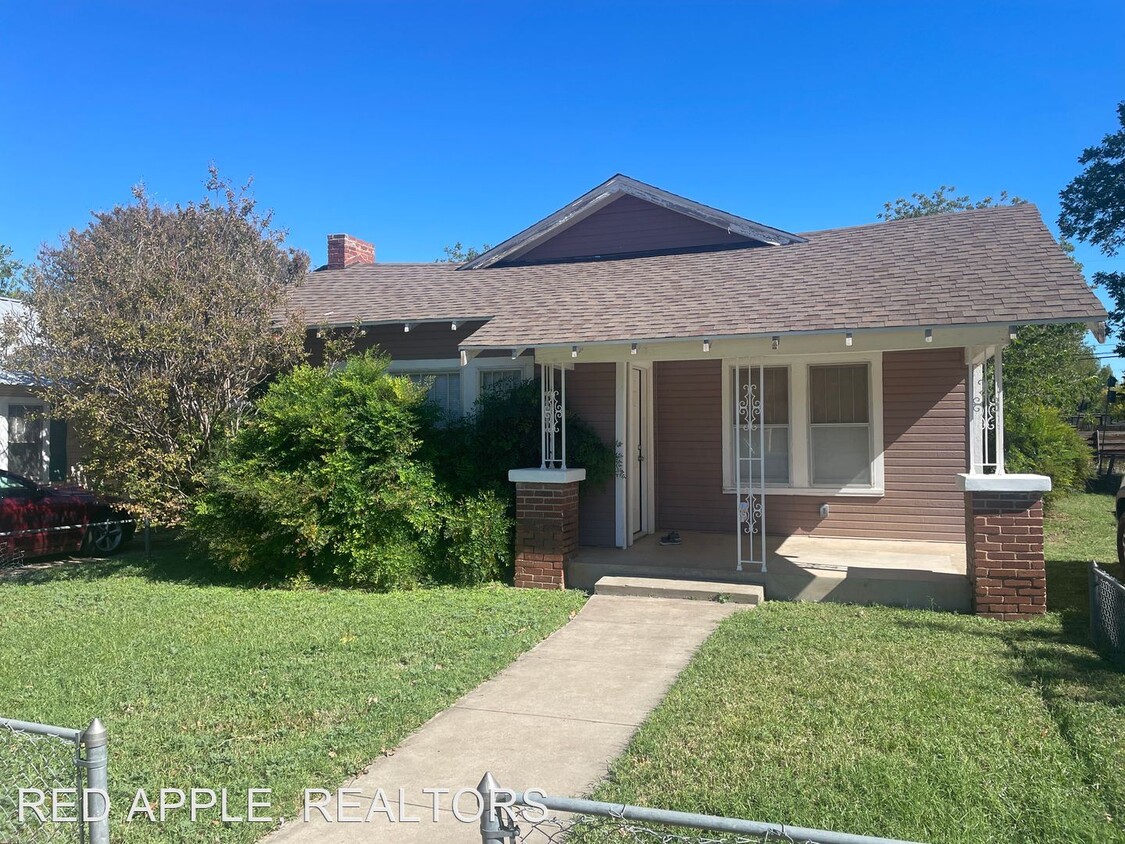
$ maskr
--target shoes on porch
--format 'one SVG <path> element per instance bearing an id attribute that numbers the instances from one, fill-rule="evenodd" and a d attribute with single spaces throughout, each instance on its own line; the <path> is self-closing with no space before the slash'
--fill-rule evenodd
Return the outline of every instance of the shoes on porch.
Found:
<path id="1" fill-rule="evenodd" d="M 659 543 L 662 545 L 678 545 L 682 543 L 682 539 L 678 532 L 672 531 L 660 538 Z"/>

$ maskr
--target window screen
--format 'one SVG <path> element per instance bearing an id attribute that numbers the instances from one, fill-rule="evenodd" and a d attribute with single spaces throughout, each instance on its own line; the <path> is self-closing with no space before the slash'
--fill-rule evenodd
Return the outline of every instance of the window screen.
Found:
<path id="1" fill-rule="evenodd" d="M 869 370 L 866 364 L 810 366 L 808 372 L 810 403 L 810 444 L 811 480 L 814 485 L 871 485 L 871 448 Z"/>

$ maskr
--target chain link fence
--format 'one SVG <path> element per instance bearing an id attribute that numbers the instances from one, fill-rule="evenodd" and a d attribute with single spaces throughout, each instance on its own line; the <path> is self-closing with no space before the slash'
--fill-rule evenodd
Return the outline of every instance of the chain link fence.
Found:
<path id="1" fill-rule="evenodd" d="M 1090 562 L 1090 613 L 1091 639 L 1096 648 L 1119 660 L 1125 659 L 1125 586 L 1098 566 L 1095 562 Z"/>
<path id="2" fill-rule="evenodd" d="M 789 844 L 913 844 L 905 841 L 755 821 L 571 798 L 554 797 L 533 792 L 520 793 L 501 788 L 491 774 L 486 774 L 478 787 L 483 809 L 479 826 L 482 844 L 665 844 L 758 844 L 763 841 Z"/>
<path id="3" fill-rule="evenodd" d="M 11 844 L 71 843 L 108 844 L 108 822 L 105 801 L 107 774 L 106 733 L 96 718 L 85 731 L 0 718 L 0 843 Z"/>

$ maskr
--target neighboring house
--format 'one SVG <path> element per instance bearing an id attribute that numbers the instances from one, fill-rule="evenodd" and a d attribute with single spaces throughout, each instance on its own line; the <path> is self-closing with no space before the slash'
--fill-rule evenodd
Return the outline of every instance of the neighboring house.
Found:
<path id="1" fill-rule="evenodd" d="M 542 374 L 544 417 L 542 466 L 511 468 L 517 488 L 517 584 L 589 586 L 601 574 L 641 573 L 760 581 L 777 596 L 939 605 L 1009 618 L 1044 610 L 1041 494 L 1050 487 L 1046 477 L 1004 475 L 1002 350 L 1020 325 L 1071 322 L 1100 326 L 1107 314 L 1071 261 L 1062 253 L 1031 204 L 794 234 L 714 209 L 617 175 L 562 209 L 465 264 L 378 264 L 371 244 L 342 234 L 329 236 L 329 265 L 310 275 L 293 299 L 310 325 L 367 326 L 367 340 L 392 355 L 394 371 L 429 379 L 432 398 L 454 414 L 470 407 L 482 388 L 504 379 Z M 624 475 L 606 488 L 576 491 L 583 472 L 566 464 L 564 405 L 622 448 Z M 680 532 L 680 546 L 659 546 L 656 535 Z"/>
<path id="2" fill-rule="evenodd" d="M 7 470 L 39 482 L 67 481 L 72 463 L 68 449 L 71 445 L 66 421 L 49 418 L 47 406 L 30 391 L 35 381 L 30 375 L 0 370 L 0 469 Z M 0 297 L 0 322 L 10 316 L 22 316 L 26 311 L 26 305 L 16 298 Z"/>

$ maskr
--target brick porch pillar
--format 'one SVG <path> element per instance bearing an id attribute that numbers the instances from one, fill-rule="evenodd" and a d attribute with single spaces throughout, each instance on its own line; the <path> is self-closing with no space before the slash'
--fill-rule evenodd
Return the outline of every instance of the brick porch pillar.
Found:
<path id="1" fill-rule="evenodd" d="M 578 548 L 578 483 L 585 478 L 585 470 L 522 469 L 509 471 L 509 479 L 516 484 L 515 586 L 524 588 L 565 589 L 565 567 Z"/>
<path id="2" fill-rule="evenodd" d="M 1043 493 L 1051 489 L 1050 477 L 1035 475 L 983 475 L 963 474 L 958 477 L 965 493 L 967 561 L 974 614 L 1004 620 L 1025 620 L 1046 613 L 1046 577 L 1043 540 Z"/>

